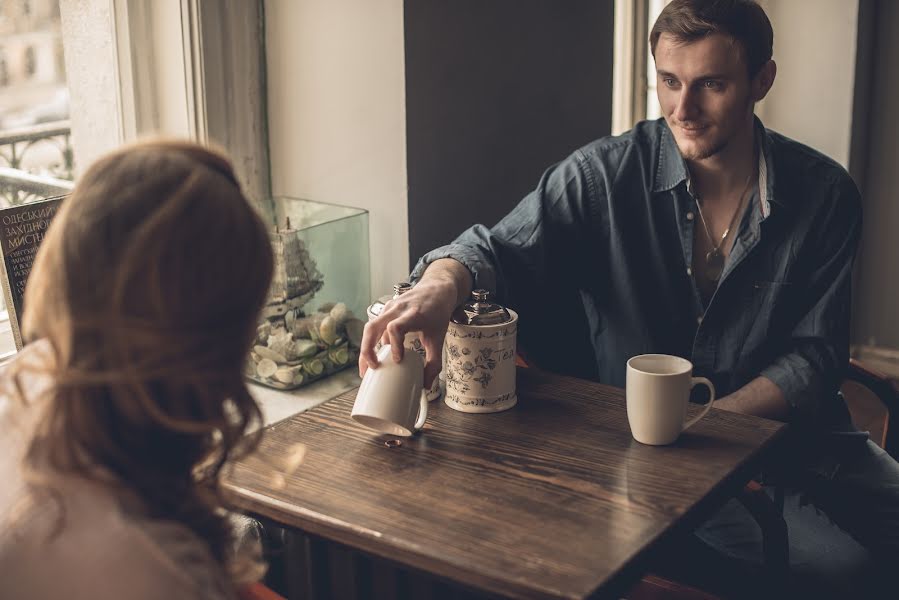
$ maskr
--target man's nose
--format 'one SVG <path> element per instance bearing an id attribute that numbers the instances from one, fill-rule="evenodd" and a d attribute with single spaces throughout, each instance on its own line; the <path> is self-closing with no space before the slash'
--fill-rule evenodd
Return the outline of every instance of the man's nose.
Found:
<path id="1" fill-rule="evenodd" d="M 688 86 L 684 86 L 679 95 L 674 114 L 676 121 L 683 122 L 687 122 L 695 119 L 698 115 L 698 106 L 694 92 Z"/>

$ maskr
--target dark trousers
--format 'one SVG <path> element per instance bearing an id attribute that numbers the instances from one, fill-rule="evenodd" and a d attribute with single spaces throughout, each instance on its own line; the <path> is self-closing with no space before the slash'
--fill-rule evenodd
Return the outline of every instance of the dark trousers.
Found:
<path id="1" fill-rule="evenodd" d="M 787 523 L 790 548 L 790 573 L 786 582 L 772 580 L 763 565 L 762 534 L 759 526 L 739 501 L 732 500 L 677 547 L 679 567 L 689 572 L 688 579 L 727 597 L 899 598 L 899 480 L 899 463 L 872 442 L 865 441 L 846 447 L 821 447 L 814 457 L 804 456 L 801 466 L 793 466 L 778 475 L 784 488 L 784 518 Z"/>

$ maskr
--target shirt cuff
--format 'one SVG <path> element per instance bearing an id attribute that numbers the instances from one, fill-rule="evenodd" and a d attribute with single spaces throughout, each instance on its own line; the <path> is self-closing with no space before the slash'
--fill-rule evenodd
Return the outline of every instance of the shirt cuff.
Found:
<path id="1" fill-rule="evenodd" d="M 772 381 L 783 393 L 792 413 L 798 413 L 807 416 L 813 416 L 817 414 L 820 402 L 820 392 L 817 378 L 811 365 L 803 358 L 794 354 L 787 354 L 777 359 L 773 364 L 761 371 L 760 375 Z"/>
<path id="2" fill-rule="evenodd" d="M 430 263 L 443 258 L 451 258 L 459 262 L 467 268 L 473 277 L 473 289 L 484 289 L 496 294 L 496 277 L 492 266 L 487 263 L 479 253 L 464 245 L 456 244 L 450 244 L 431 251 L 421 257 L 410 275 L 410 281 L 414 283 L 419 280 Z"/>

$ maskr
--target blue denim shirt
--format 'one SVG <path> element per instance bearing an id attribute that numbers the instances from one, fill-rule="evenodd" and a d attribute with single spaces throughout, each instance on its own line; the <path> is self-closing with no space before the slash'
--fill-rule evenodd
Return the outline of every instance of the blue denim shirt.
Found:
<path id="1" fill-rule="evenodd" d="M 791 421 L 818 431 L 846 428 L 850 418 L 838 391 L 848 360 L 849 313 L 852 264 L 861 228 L 860 195 L 845 169 L 815 150 L 755 124 L 765 176 L 759 178 L 761 200 L 748 205 L 717 289 L 705 308 L 691 273 L 696 204 L 688 188 L 688 171 L 666 122 L 644 121 L 620 136 L 602 138 L 582 148 L 544 173 L 536 189 L 494 227 L 475 225 L 450 244 L 424 255 L 412 273 L 416 280 L 431 261 L 449 256 L 469 268 L 476 287 L 493 291 L 498 301 L 520 313 L 519 345 L 542 367 L 624 387 L 627 359 L 642 352 L 674 354 L 692 360 L 695 374 L 712 379 L 720 398 L 762 375 L 781 388 L 791 408 Z"/>

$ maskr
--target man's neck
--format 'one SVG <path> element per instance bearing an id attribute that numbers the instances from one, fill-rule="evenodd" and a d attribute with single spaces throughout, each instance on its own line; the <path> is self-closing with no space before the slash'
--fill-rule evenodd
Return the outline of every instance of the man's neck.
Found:
<path id="1" fill-rule="evenodd" d="M 741 190 L 745 187 L 747 180 L 755 172 L 756 162 L 754 135 L 754 124 L 751 120 L 724 149 L 707 159 L 686 161 L 694 187 L 704 197 L 712 198 L 731 195 L 736 190 Z"/>

